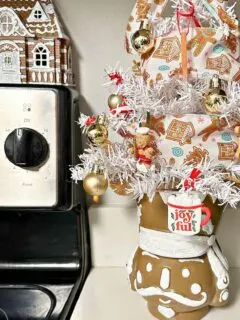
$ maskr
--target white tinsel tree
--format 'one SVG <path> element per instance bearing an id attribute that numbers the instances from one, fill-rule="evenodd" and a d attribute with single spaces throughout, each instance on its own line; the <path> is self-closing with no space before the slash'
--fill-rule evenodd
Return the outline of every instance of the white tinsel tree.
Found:
<path id="1" fill-rule="evenodd" d="M 240 167 L 235 160 L 228 166 L 209 159 L 203 159 L 199 164 L 186 163 L 179 167 L 161 162 L 160 151 L 154 159 L 154 165 L 147 167 L 139 166 L 139 161 L 130 151 L 134 146 L 134 134 L 139 127 L 146 125 L 149 117 L 159 117 L 168 115 L 187 114 L 205 114 L 203 97 L 209 87 L 210 77 L 203 77 L 193 80 L 185 81 L 181 79 L 171 78 L 167 80 L 161 80 L 151 85 L 145 81 L 141 75 L 137 75 L 128 70 L 124 70 L 118 66 L 114 67 L 106 67 L 106 83 L 103 85 L 115 95 L 122 98 L 122 104 L 105 115 L 107 121 L 104 125 L 120 134 L 124 138 L 122 143 L 110 141 L 106 143 L 95 144 L 91 143 L 80 157 L 80 165 L 71 168 L 72 179 L 77 182 L 85 179 L 96 164 L 103 169 L 103 174 L 110 184 L 125 184 L 125 194 L 129 193 L 134 199 L 141 200 L 145 194 L 152 200 L 157 191 L 168 190 L 176 190 L 186 192 L 193 191 L 191 184 L 187 191 L 185 185 L 194 169 L 200 170 L 201 174 L 194 182 L 194 190 L 217 199 L 223 204 L 229 203 L 234 208 L 240 200 L 240 190 L 238 186 L 240 182 Z M 228 123 L 229 127 L 233 127 L 240 122 L 240 82 L 222 82 L 222 88 L 226 93 L 226 100 L 221 105 L 219 119 L 223 119 Z M 195 4 L 195 10 L 198 14 L 199 21 L 209 21 L 211 26 L 216 27 L 216 22 L 209 13 L 202 0 L 198 0 Z M 161 19 L 161 23 L 154 29 L 158 36 L 177 29 L 175 17 Z M 97 121 L 97 116 L 88 116 L 81 114 L 78 124 L 87 135 L 90 129 Z M 172 9 L 183 9 L 190 4 L 187 0 L 172 0 Z M 227 37 L 229 33 L 229 26 L 219 21 Z M 226 12 L 235 19 L 233 7 L 229 7 Z M 153 25 L 159 18 L 151 14 L 149 20 Z"/>

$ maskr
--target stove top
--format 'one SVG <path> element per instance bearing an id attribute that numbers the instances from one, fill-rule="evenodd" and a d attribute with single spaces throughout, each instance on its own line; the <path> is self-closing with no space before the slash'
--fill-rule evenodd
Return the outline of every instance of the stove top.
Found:
<path id="1" fill-rule="evenodd" d="M 69 212 L 38 214 L 40 213 L 9 212 L 5 213 L 0 211 L 0 320 L 64 320 L 70 319 L 73 310 L 80 293 L 89 269 L 89 247 L 87 216 L 87 211 L 79 207 Z"/>
<path id="2" fill-rule="evenodd" d="M 17 319 L 32 320 L 59 319 L 59 315 L 60 315 L 67 301 L 70 294 L 73 289 L 74 285 L 5 285 L 0 287 L 0 320 L 19 320 Z"/>

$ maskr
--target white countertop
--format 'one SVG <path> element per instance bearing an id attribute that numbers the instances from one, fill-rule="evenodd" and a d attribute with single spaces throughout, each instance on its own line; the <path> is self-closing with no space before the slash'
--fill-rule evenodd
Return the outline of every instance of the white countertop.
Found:
<path id="1" fill-rule="evenodd" d="M 93 268 L 89 276 L 75 309 L 71 320 L 138 320 L 154 320 L 155 318 L 149 313 L 144 299 L 136 293 L 131 290 L 127 278 L 127 273 L 126 269 L 121 267 L 118 268 L 110 267 L 111 268 L 103 267 L 101 268 Z M 232 301 L 229 307 L 221 308 L 213 308 L 210 312 L 204 319 L 209 320 L 238 320 L 240 311 L 240 269 L 231 269 L 231 291 Z"/>

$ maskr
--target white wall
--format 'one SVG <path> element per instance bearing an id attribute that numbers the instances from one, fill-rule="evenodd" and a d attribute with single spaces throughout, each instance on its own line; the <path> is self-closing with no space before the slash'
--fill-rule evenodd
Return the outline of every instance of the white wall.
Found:
<path id="1" fill-rule="evenodd" d="M 130 65 L 130 60 L 128 56 L 124 51 L 124 34 L 130 10 L 133 5 L 135 0 L 123 0 L 119 1 L 105 0 L 101 1 L 61 0 L 56 0 L 56 4 L 74 42 L 79 55 L 80 80 L 81 90 L 81 94 L 84 96 L 89 107 L 94 112 L 100 112 L 105 110 L 106 106 L 106 99 L 108 95 L 105 89 L 102 88 L 104 71 L 106 65 L 113 65 L 119 60 L 126 67 Z"/>
<path id="2" fill-rule="evenodd" d="M 67 28 L 70 35 L 74 42 L 75 48 L 79 56 L 74 58 L 78 60 L 77 72 L 80 85 L 80 92 L 83 97 L 81 101 L 81 110 L 87 114 L 100 113 L 106 110 L 108 94 L 110 93 L 102 86 L 104 82 L 104 68 L 108 65 L 114 65 L 119 61 L 124 68 L 131 66 L 131 57 L 127 55 L 124 50 L 124 35 L 129 15 L 134 4 L 135 0 L 123 0 L 119 1 L 105 0 L 100 1 L 96 0 L 92 1 L 72 0 L 56 0 L 55 2 L 63 21 Z M 110 189 L 102 199 L 102 203 L 128 205 L 130 201 L 126 198 L 117 197 Z"/>

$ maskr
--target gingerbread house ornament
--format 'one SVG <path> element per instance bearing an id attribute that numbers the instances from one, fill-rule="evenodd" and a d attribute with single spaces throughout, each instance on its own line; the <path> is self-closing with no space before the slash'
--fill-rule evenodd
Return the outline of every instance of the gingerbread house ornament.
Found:
<path id="1" fill-rule="evenodd" d="M 70 40 L 65 34 L 56 12 L 53 4 L 51 0 L 0 0 L 0 83 L 45 84 L 50 84 L 65 85 L 69 86 L 73 85 L 72 64 L 72 53 Z"/>

